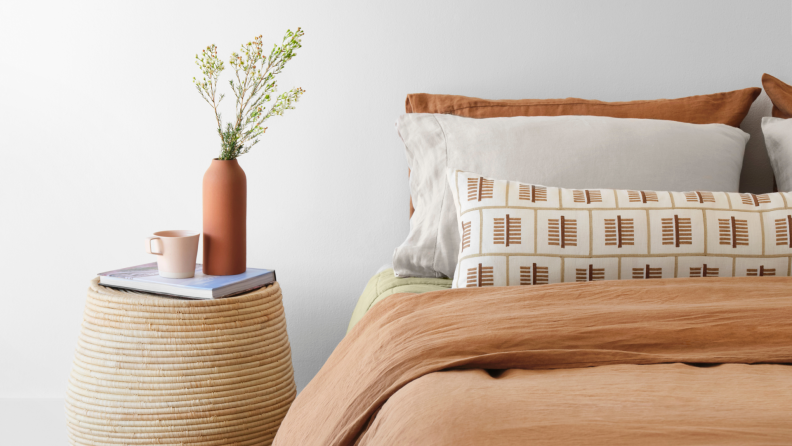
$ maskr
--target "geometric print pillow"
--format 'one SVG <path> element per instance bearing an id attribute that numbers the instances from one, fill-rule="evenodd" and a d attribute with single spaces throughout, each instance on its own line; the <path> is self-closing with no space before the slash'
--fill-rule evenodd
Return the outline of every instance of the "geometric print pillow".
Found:
<path id="1" fill-rule="evenodd" d="M 789 276 L 792 252 L 792 193 L 753 194 L 698 191 L 685 192 L 597 189 L 564 189 L 493 179 L 462 171 L 448 171 L 448 178 L 456 208 L 461 240 L 458 263 L 452 283 L 453 288 L 489 286 L 536 285 L 552 283 L 685 277 Z"/>

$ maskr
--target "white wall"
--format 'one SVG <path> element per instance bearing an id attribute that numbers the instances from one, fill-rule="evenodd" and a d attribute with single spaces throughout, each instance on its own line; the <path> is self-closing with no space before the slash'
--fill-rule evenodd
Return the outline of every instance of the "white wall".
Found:
<path id="1" fill-rule="evenodd" d="M 608 101 L 687 96 L 759 86 L 763 71 L 791 82 L 790 1 L 458 1 L 317 1 L 264 2 L 3 2 L 0 6 L 0 295 L 0 398 L 55 398 L 63 396 L 79 327 L 87 283 L 97 272 L 152 261 L 143 251 L 143 237 L 158 229 L 201 228 L 201 177 L 219 148 L 210 108 L 202 102 L 190 81 L 197 72 L 192 56 L 208 44 L 217 43 L 224 58 L 254 35 L 274 43 L 288 27 L 302 26 L 306 31 L 303 48 L 287 69 L 280 85 L 304 87 L 307 91 L 297 110 L 272 120 L 263 142 L 240 160 L 249 181 L 249 266 L 276 268 L 283 287 L 298 386 L 305 386 L 343 336 L 356 300 L 374 269 L 385 263 L 408 232 L 408 195 L 405 157 L 392 126 L 409 92 L 451 93 L 491 98 L 548 98 L 574 96 Z M 757 104 L 745 125 L 753 137 L 746 160 L 751 172 L 744 175 L 744 190 L 767 191 L 772 182 L 758 124 L 770 107 L 765 98 Z"/>

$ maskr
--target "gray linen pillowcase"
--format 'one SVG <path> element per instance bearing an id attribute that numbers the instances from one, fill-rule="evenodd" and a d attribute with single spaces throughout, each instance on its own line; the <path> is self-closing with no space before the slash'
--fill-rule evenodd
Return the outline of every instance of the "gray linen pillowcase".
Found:
<path id="1" fill-rule="evenodd" d="M 775 177 L 778 190 L 784 192 L 792 191 L 792 119 L 788 119 L 769 117 L 762 118 L 762 131 L 764 135 L 768 154 Z"/>
<path id="2" fill-rule="evenodd" d="M 476 119 L 442 114 L 405 114 L 396 121 L 397 130 L 405 145 L 408 164 L 411 171 L 410 188 L 415 210 L 410 223 L 410 232 L 404 243 L 395 250 L 393 258 L 394 272 L 398 277 L 454 277 L 460 241 L 454 207 L 446 177 L 447 169 L 473 171 L 485 176 L 533 184 L 570 188 L 737 192 L 745 147 L 750 135 L 739 129 L 721 124 L 690 124 L 671 121 L 587 116 L 517 117 Z"/>

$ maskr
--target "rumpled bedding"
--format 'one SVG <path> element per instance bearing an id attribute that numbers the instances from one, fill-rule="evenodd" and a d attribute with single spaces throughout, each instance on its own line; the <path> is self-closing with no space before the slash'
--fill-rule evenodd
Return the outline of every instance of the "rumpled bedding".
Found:
<path id="1" fill-rule="evenodd" d="M 367 284 L 357 303 L 352 315 L 348 328 L 347 333 L 354 327 L 373 306 L 391 295 L 402 293 L 421 293 L 442 290 L 451 288 L 452 280 L 439 278 L 407 278 L 395 277 L 393 267 L 384 267 L 373 276 Z"/>
<path id="2" fill-rule="evenodd" d="M 792 289 L 792 278 L 711 278 L 597 282 L 535 286 L 458 289 L 418 294 L 396 294 L 374 306 L 338 346 L 325 365 L 294 402 L 273 443 L 278 446 L 292 445 L 493 444 L 591 445 L 662 444 L 789 444 L 792 440 Z"/>

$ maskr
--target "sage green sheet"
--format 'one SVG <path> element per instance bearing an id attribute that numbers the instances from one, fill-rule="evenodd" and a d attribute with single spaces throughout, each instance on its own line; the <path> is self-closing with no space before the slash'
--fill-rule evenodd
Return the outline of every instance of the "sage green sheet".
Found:
<path id="1" fill-rule="evenodd" d="M 391 295 L 401 293 L 412 293 L 416 294 L 447 289 L 451 288 L 452 279 L 426 278 L 403 278 L 395 277 L 392 267 L 378 273 L 370 279 L 363 292 L 356 306 L 349 324 L 347 334 L 355 325 L 368 311 L 372 306 Z"/>

